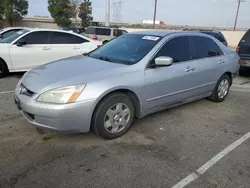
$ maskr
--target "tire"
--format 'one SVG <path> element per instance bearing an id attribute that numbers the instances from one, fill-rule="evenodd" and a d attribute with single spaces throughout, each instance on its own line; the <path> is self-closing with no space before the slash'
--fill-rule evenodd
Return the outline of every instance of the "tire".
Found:
<path id="1" fill-rule="evenodd" d="M 248 72 L 250 72 L 246 67 L 240 67 L 239 74 L 241 76 L 247 76 Z"/>
<path id="2" fill-rule="evenodd" d="M 106 139 L 114 139 L 119 137 L 125 134 L 131 127 L 133 123 L 135 116 L 135 108 L 130 98 L 127 96 L 121 93 L 115 93 L 108 96 L 101 101 L 97 106 L 93 116 L 92 123 L 92 131 L 97 135 L 102 137 Z M 121 125 L 123 124 L 127 124 L 125 126 Z"/>
<path id="3" fill-rule="evenodd" d="M 5 61 L 4 63 L 1 59 L 0 62 L 0 78 L 1 78 L 5 77 L 8 73 L 9 72 L 7 67 L 5 63 Z"/>
<path id="4" fill-rule="evenodd" d="M 103 41 L 103 45 L 109 42 L 110 41 Z"/>
<path id="5" fill-rule="evenodd" d="M 232 81 L 230 77 L 226 74 L 225 74 L 221 76 L 216 85 L 211 95 L 208 99 L 214 102 L 218 102 L 217 103 L 221 102 L 225 100 L 229 92 Z M 228 84 L 227 88 L 225 84 L 224 90 L 220 90 L 221 86 L 221 84 L 225 83 L 223 84 L 227 83 Z M 225 91 L 221 93 L 219 91 Z"/>

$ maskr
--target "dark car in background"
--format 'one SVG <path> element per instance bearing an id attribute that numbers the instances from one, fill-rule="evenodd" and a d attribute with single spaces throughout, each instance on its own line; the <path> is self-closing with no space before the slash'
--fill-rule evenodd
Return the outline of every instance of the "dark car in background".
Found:
<path id="1" fill-rule="evenodd" d="M 250 28 L 245 34 L 240 41 L 236 50 L 238 53 L 241 59 L 240 60 L 240 75 L 244 75 L 250 72 Z"/>
<path id="2" fill-rule="evenodd" d="M 226 46 L 228 46 L 228 43 L 226 39 L 223 34 L 219 31 L 211 30 L 191 30 L 193 31 L 200 32 L 214 37 L 221 42 Z M 186 29 L 183 31 L 191 31 L 190 29 Z"/>

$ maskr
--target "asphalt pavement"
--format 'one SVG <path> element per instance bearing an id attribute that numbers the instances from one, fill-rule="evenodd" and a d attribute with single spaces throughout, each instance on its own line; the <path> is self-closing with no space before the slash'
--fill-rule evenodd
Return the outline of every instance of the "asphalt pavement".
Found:
<path id="1" fill-rule="evenodd" d="M 30 124 L 20 115 L 13 102 L 13 91 L 21 74 L 13 74 L 8 77 L 0 80 L 0 188 L 83 188 L 99 187 L 103 188 L 132 187 L 159 187 L 166 188 L 180 185 L 185 180 L 190 180 L 190 174 L 195 174 L 195 178 L 185 186 L 191 188 L 249 188 L 250 182 L 250 139 L 246 139 L 231 151 L 225 154 L 224 149 L 231 146 L 250 132 L 249 111 L 250 77 L 240 77 L 236 78 L 227 99 L 222 103 L 214 103 L 205 99 L 157 113 L 137 121 L 131 130 L 123 137 L 113 140 L 104 140 L 91 133 L 81 134 L 66 134 L 42 131 Z M 222 152 L 223 156 L 215 163 L 209 163 L 210 167 L 202 174 L 196 173 L 198 169 L 215 157 Z"/>

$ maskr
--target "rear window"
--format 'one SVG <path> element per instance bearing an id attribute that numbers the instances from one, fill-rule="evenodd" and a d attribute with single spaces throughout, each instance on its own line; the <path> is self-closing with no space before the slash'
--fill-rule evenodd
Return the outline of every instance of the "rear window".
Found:
<path id="1" fill-rule="evenodd" d="M 243 37 L 242 40 L 244 40 L 250 42 L 250 28 Z"/>
<path id="2" fill-rule="evenodd" d="M 110 36 L 111 34 L 111 29 L 105 28 L 98 28 L 91 27 L 87 28 L 87 29 L 85 33 L 88 34 L 94 34 L 99 35 Z"/>
<path id="3" fill-rule="evenodd" d="M 214 37 L 221 42 L 226 42 L 226 41 L 224 37 L 221 33 L 211 32 L 203 32 L 201 33 L 207 34 Z"/>

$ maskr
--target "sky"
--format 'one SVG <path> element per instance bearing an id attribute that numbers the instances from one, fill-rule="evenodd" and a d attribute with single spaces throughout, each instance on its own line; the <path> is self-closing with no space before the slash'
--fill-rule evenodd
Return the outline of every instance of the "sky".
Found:
<path id="1" fill-rule="evenodd" d="M 236 12 L 237 6 L 237 0 L 158 0 L 157 16 L 157 20 L 163 21 L 167 24 L 176 25 L 184 25 L 207 26 L 233 27 Z M 154 0 L 123 0 L 124 2 L 121 11 L 121 21 L 128 23 L 139 23 L 143 20 L 153 20 Z M 29 0 L 29 11 L 28 15 L 31 16 L 37 15 L 42 16 L 51 16 L 47 10 L 47 0 Z M 238 27 L 245 28 L 250 28 L 250 0 L 246 0 L 246 2 L 241 3 L 240 11 L 238 21 Z M 105 4 L 106 0 L 92 0 L 93 16 L 95 21 L 105 21 Z M 111 22 L 113 18 L 113 13 L 111 12 Z M 111 0 L 111 3 L 115 1 L 117 0 Z M 110 10 L 112 11 L 112 5 Z"/>

